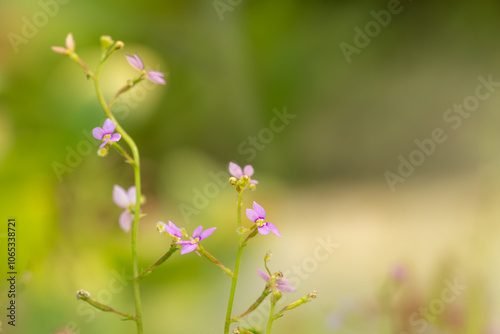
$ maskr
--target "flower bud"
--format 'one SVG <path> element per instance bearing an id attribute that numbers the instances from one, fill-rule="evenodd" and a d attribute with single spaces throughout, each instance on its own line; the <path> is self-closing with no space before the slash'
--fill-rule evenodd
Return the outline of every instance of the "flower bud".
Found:
<path id="1" fill-rule="evenodd" d="M 102 50 L 105 51 L 109 47 L 115 43 L 111 37 L 107 35 L 102 35 L 100 39 L 101 45 Z"/>
<path id="2" fill-rule="evenodd" d="M 124 45 L 125 44 L 121 41 L 117 41 L 115 44 L 114 48 L 117 50 L 123 49 Z"/>
<path id="3" fill-rule="evenodd" d="M 270 260 L 272 256 L 272 253 L 271 252 L 267 252 L 264 259 L 266 262 Z"/>
<path id="4" fill-rule="evenodd" d="M 250 183 L 248 187 L 250 190 L 255 190 L 256 189 L 256 185 L 252 183 Z"/>
<path id="5" fill-rule="evenodd" d="M 82 289 L 78 291 L 77 290 L 76 297 L 78 299 L 86 300 L 89 296 L 90 298 L 90 293 Z"/>
<path id="6" fill-rule="evenodd" d="M 109 146 L 106 145 L 105 147 L 98 149 L 97 153 L 99 157 L 104 157 L 108 154 L 109 150 Z"/>
<path id="7" fill-rule="evenodd" d="M 237 178 L 235 177 L 230 177 L 229 179 L 229 183 L 232 185 L 236 185 L 237 183 Z"/>

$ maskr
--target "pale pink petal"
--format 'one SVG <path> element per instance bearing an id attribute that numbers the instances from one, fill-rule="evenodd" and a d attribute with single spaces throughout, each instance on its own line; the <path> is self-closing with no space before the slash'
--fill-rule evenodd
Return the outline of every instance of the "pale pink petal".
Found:
<path id="1" fill-rule="evenodd" d="M 127 190 L 127 196 L 129 201 L 129 205 L 135 205 L 136 203 L 136 195 L 137 195 L 136 191 L 136 187 L 134 185 Z"/>
<path id="2" fill-rule="evenodd" d="M 259 217 L 261 219 L 265 219 L 266 215 L 266 213 L 262 206 L 261 206 L 257 203 L 254 200 L 253 204 L 253 208 L 256 213 Z"/>
<path id="3" fill-rule="evenodd" d="M 249 182 L 252 184 L 257 184 L 260 183 L 256 180 L 253 179 Z"/>
<path id="4" fill-rule="evenodd" d="M 193 233 L 193 237 L 194 239 L 198 237 L 200 234 L 202 230 L 203 229 L 201 225 L 197 227 Z"/>
<path id="5" fill-rule="evenodd" d="M 230 162 L 229 165 L 229 171 L 231 175 L 237 178 L 241 178 L 243 176 L 243 172 L 240 166 L 232 162 Z"/>
<path id="6" fill-rule="evenodd" d="M 157 84 L 162 84 L 162 85 L 166 84 L 166 82 L 164 78 L 164 74 L 160 72 L 156 71 L 148 71 L 147 74 L 147 78 L 151 81 Z"/>
<path id="7" fill-rule="evenodd" d="M 259 269 L 257 269 L 259 276 L 263 278 L 266 282 L 270 280 L 268 279 L 270 279 L 268 275 L 267 275 L 262 271 Z"/>
<path id="8" fill-rule="evenodd" d="M 74 50 L 75 48 L 75 43 L 73 37 L 71 33 L 70 32 L 67 36 L 65 41 L 66 49 L 70 50 Z"/>
<path id="9" fill-rule="evenodd" d="M 246 214 L 248 218 L 249 219 L 255 223 L 259 218 L 258 214 L 253 210 L 251 209 L 246 209 Z"/>
<path id="10" fill-rule="evenodd" d="M 202 240 L 206 238 L 212 234 L 216 229 L 216 227 L 211 228 L 207 229 L 200 234 L 199 240 Z"/>
<path id="11" fill-rule="evenodd" d="M 120 140 L 121 138 L 121 134 L 117 133 L 114 133 L 109 139 L 109 141 L 111 141 L 115 142 Z"/>
<path id="12" fill-rule="evenodd" d="M 123 211 L 119 218 L 119 224 L 122 229 L 126 232 L 129 232 L 131 228 L 134 218 L 134 216 L 130 214 L 131 213 L 127 210 L 126 210 L 124 211 Z"/>
<path id="13" fill-rule="evenodd" d="M 106 119 L 103 125 L 103 129 L 105 134 L 111 134 L 114 132 L 116 125 L 110 118 Z"/>
<path id="14" fill-rule="evenodd" d="M 176 237 L 181 238 L 182 238 L 182 233 L 180 230 L 173 222 L 169 221 L 168 220 L 168 225 L 164 225 L 167 232 L 169 234 Z"/>
<path id="15" fill-rule="evenodd" d="M 53 51 L 60 54 L 66 54 L 67 50 L 66 48 L 58 46 L 53 46 L 51 47 L 52 51 Z"/>
<path id="16" fill-rule="evenodd" d="M 265 223 L 269 230 L 279 237 L 281 238 L 281 236 L 277 228 L 274 224 L 267 222 Z"/>
<path id="17" fill-rule="evenodd" d="M 279 284 L 278 282 L 277 287 L 277 289 L 283 292 L 295 292 L 296 290 L 295 288 L 290 285 L 284 284 Z"/>
<path id="18" fill-rule="evenodd" d="M 118 185 L 114 185 L 113 190 L 113 200 L 117 206 L 118 206 L 122 208 L 127 208 L 128 205 L 130 205 L 129 197 L 128 197 L 126 192 L 125 191 L 122 187 Z"/>
<path id="19" fill-rule="evenodd" d="M 98 127 L 97 127 L 92 130 L 93 137 L 98 140 L 102 140 L 104 136 L 104 130 L 102 128 Z"/>
<path id="20" fill-rule="evenodd" d="M 248 176 L 250 177 L 254 174 L 254 170 L 252 166 L 250 165 L 246 165 L 243 170 L 243 174 Z"/>
<path id="21" fill-rule="evenodd" d="M 126 55 L 126 58 L 130 65 L 139 70 L 144 70 L 144 65 L 140 57 L 136 54 L 133 55 L 135 56 Z"/>
<path id="22" fill-rule="evenodd" d="M 99 147 L 100 148 L 102 148 L 107 145 L 108 141 L 107 137 L 101 144 Z"/>
<path id="23" fill-rule="evenodd" d="M 196 249 L 198 245 L 197 243 L 193 243 L 195 244 L 191 244 L 183 246 L 182 251 L 181 249 L 181 254 L 185 254 L 193 251 L 196 250 Z"/>
<path id="24" fill-rule="evenodd" d="M 270 231 L 269 228 L 265 225 L 258 227 L 258 232 L 263 235 L 265 235 L 269 234 Z"/>

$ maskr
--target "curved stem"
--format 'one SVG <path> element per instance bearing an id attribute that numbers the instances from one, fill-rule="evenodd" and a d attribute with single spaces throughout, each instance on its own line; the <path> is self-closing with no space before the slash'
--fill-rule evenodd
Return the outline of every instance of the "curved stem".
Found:
<path id="1" fill-rule="evenodd" d="M 241 259 L 243 249 L 245 245 L 243 241 L 242 236 L 240 236 L 240 246 L 239 244 L 237 255 L 235 267 L 232 278 L 232 282 L 226 315 L 224 331 L 224 334 L 229 334 L 229 329 L 231 322 L 231 318 L 232 310 L 236 288 L 238 278 Z M 238 227 L 242 226 L 241 219 L 242 189 L 238 193 L 237 216 L 237 223 Z"/>
<path id="2" fill-rule="evenodd" d="M 136 277 L 139 279 L 150 273 L 153 269 L 157 267 L 163 263 L 174 253 L 178 250 L 177 244 L 173 243 L 168 251 L 159 259 L 154 263 L 151 265 L 146 269 L 139 275 Z"/>
<path id="3" fill-rule="evenodd" d="M 139 152 L 137 146 L 133 140 L 120 125 L 112 113 L 104 98 L 101 88 L 100 89 L 99 76 L 103 62 L 101 62 L 93 78 L 98 99 L 107 117 L 111 119 L 116 125 L 116 131 L 119 132 L 132 151 L 134 174 L 134 178 L 136 190 L 136 206 L 134 214 L 134 219 L 132 227 L 132 255 L 134 282 L 134 292 L 136 312 L 136 316 L 137 334 L 143 334 L 142 323 L 142 308 L 140 296 L 139 274 L 137 250 L 137 241 L 138 223 L 140 215 L 141 182 L 140 171 L 140 161 Z"/>

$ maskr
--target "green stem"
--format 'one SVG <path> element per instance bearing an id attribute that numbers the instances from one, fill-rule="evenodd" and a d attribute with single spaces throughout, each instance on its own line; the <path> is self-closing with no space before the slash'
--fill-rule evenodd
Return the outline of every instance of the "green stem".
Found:
<path id="1" fill-rule="evenodd" d="M 138 274 L 137 279 L 139 279 L 150 273 L 153 269 L 157 267 L 163 263 L 174 253 L 178 250 L 177 245 L 173 243 L 170 248 L 163 256 L 150 266 L 146 269 L 139 275 Z"/>
<path id="2" fill-rule="evenodd" d="M 269 318 L 267 326 L 266 334 L 270 334 L 273 321 L 274 321 L 274 311 L 277 300 L 273 296 L 271 299 L 271 305 Z"/>
<path id="3" fill-rule="evenodd" d="M 234 322 L 243 317 L 247 315 L 256 309 L 269 294 L 270 292 L 271 294 L 271 290 L 267 284 L 263 292 L 259 298 L 249 307 L 249 309 L 240 315 L 229 320 L 232 322 Z"/>
<path id="4" fill-rule="evenodd" d="M 132 255 L 134 282 L 134 295 L 135 299 L 137 334 L 143 334 L 142 323 L 142 308 L 140 294 L 139 274 L 137 250 L 137 240 L 138 224 L 140 213 L 141 186 L 140 167 L 140 161 L 139 152 L 137 146 L 133 140 L 120 125 L 112 113 L 104 98 L 101 88 L 100 89 L 99 76 L 103 62 L 101 62 L 93 78 L 94 80 L 97 97 L 107 117 L 111 119 L 116 125 L 116 131 L 120 133 L 123 139 L 129 146 L 132 152 L 135 184 L 136 190 L 136 206 L 134 214 L 134 219 L 132 227 L 132 246 Z"/>
<path id="5" fill-rule="evenodd" d="M 102 311 L 107 312 L 111 312 L 131 320 L 137 320 L 134 316 L 118 311 L 112 308 L 107 305 L 103 304 L 92 298 L 90 298 L 90 296 L 88 292 L 81 290 L 77 292 L 77 298 L 86 302 L 90 305 Z"/>
<path id="6" fill-rule="evenodd" d="M 234 276 L 233 272 L 228 268 L 225 266 L 212 255 L 208 252 L 200 245 L 198 245 L 198 251 L 202 253 L 207 259 L 218 266 L 227 274 L 232 277 Z"/>
<path id="7" fill-rule="evenodd" d="M 231 322 L 231 318 L 232 310 L 236 288 L 238 278 L 241 259 L 243 249 L 245 245 L 243 241 L 243 236 L 240 236 L 240 243 L 238 249 L 235 267 L 234 272 L 232 277 L 232 281 L 225 321 L 224 334 L 229 334 L 229 330 Z M 238 193 L 237 216 L 237 223 L 238 227 L 242 226 L 241 219 L 242 194 L 242 190 L 241 189 Z"/>

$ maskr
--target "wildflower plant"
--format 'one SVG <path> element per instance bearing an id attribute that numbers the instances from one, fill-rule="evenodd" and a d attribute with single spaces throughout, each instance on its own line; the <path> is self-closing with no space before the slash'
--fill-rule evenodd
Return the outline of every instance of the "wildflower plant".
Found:
<path id="1" fill-rule="evenodd" d="M 257 268 L 257 276 L 265 281 L 264 291 L 244 313 L 233 316 L 233 306 L 240 269 L 243 250 L 250 240 L 256 237 L 269 237 L 271 231 L 276 237 L 282 238 L 277 226 L 267 221 L 265 209 L 255 201 L 246 211 L 246 215 L 250 222 L 242 220 L 242 195 L 247 190 L 255 190 L 258 181 L 252 178 L 255 169 L 249 164 L 242 168 L 234 162 L 229 163 L 230 183 L 234 186 L 237 193 L 237 210 L 235 236 L 240 238 L 233 271 L 224 265 L 203 247 L 203 240 L 213 235 L 217 228 L 213 227 L 205 229 L 200 225 L 189 235 L 184 227 L 179 227 L 171 221 L 167 223 L 160 221 L 156 223 L 157 231 L 171 239 L 170 246 L 158 260 L 145 269 L 140 270 L 138 262 L 137 240 L 139 220 L 146 215 L 140 209 L 145 200 L 141 188 L 141 175 L 139 150 L 136 144 L 113 115 L 112 108 L 120 96 L 145 79 L 160 85 L 166 84 L 163 72 L 147 70 L 138 54 L 124 56 L 127 62 L 140 73 L 137 77 L 127 81 L 109 101 L 105 99 L 100 84 L 100 75 L 102 66 L 109 57 L 125 45 L 120 41 L 115 41 L 109 36 L 101 36 L 101 58 L 96 70 L 92 71 L 77 54 L 75 42 L 71 33 L 66 36 L 65 47 L 52 47 L 53 51 L 67 56 L 78 65 L 93 82 L 98 100 L 107 118 L 101 128 L 97 126 L 92 130 L 93 137 L 101 143 L 97 152 L 103 158 L 111 148 L 124 157 L 126 162 L 133 168 L 134 182 L 127 190 L 117 184 L 113 187 L 111 196 L 114 203 L 123 210 L 117 219 L 120 227 L 126 233 L 131 232 L 131 245 L 135 315 L 119 311 L 92 298 L 89 292 L 82 290 L 77 291 L 77 298 L 102 311 L 114 313 L 126 320 L 135 322 L 138 334 L 143 333 L 142 305 L 140 291 L 140 282 L 143 277 L 151 273 L 155 268 L 164 263 L 179 250 L 181 257 L 193 252 L 205 258 L 216 265 L 231 278 L 230 291 L 224 322 L 224 334 L 228 334 L 232 323 L 235 323 L 252 312 L 269 296 L 271 306 L 266 333 L 270 334 L 273 321 L 283 316 L 285 312 L 309 301 L 316 297 L 315 291 L 287 305 L 276 313 L 275 308 L 283 293 L 291 293 L 297 291 L 280 272 L 271 273 L 267 264 L 271 257 L 270 253 L 266 253 L 264 260 L 265 272 Z M 232 333 L 257 333 L 256 329 L 236 327 Z M 126 148 L 121 147 L 120 142 L 125 142 Z"/>

